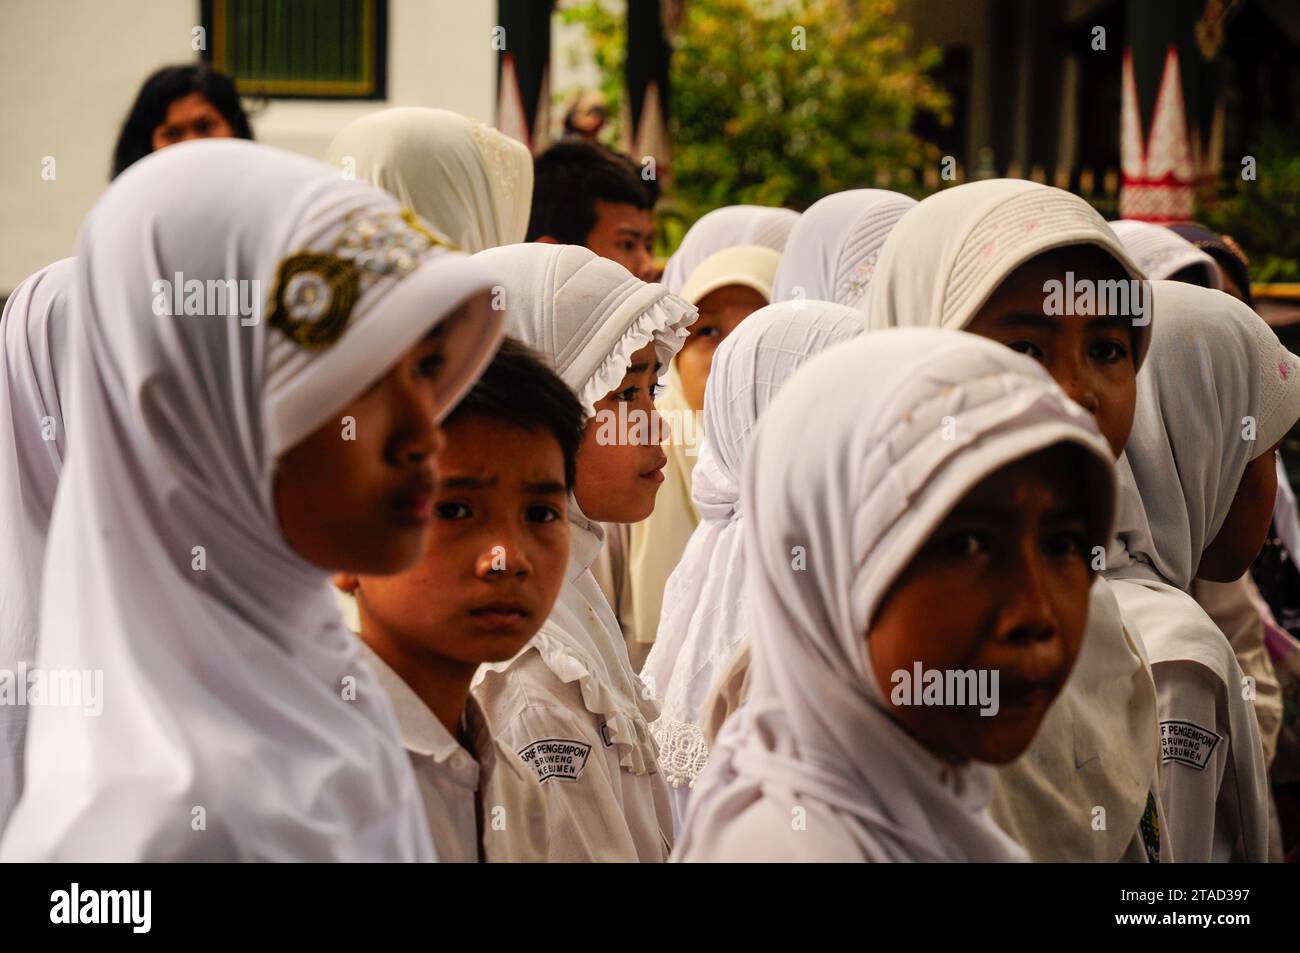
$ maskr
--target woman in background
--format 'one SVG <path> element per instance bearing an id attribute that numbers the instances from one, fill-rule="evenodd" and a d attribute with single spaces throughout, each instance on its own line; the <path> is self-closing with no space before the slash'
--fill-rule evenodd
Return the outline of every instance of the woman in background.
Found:
<path id="1" fill-rule="evenodd" d="M 204 64 L 163 67 L 151 75 L 142 86 L 123 124 L 115 149 L 111 178 L 115 178 L 136 161 L 153 152 L 182 141 L 205 138 L 254 138 L 248 119 L 241 105 L 234 80 Z"/>

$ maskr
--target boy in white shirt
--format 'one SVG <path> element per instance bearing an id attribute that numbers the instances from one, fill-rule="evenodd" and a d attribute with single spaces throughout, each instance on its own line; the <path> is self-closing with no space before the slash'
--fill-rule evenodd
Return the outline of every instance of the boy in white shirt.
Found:
<path id="1" fill-rule="evenodd" d="M 582 408 L 567 387 L 524 346 L 507 338 L 492 364 L 444 424 L 448 444 L 438 458 L 436 488 L 412 510 L 411 518 L 431 522 L 425 554 L 415 566 L 399 575 L 380 577 L 337 575 L 334 584 L 355 597 L 360 633 L 367 658 L 390 699 L 420 788 L 439 859 L 452 862 L 545 860 L 548 852 L 545 798 L 536 776 L 511 748 L 495 738 L 469 686 L 480 663 L 507 660 L 520 651 L 547 618 L 563 583 L 569 555 L 568 501 L 581 434 Z"/>

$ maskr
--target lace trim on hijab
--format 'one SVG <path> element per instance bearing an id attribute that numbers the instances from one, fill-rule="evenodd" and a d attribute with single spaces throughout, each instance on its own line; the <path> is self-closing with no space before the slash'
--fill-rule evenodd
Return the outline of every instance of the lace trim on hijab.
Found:
<path id="1" fill-rule="evenodd" d="M 689 332 L 689 324 L 699 312 L 695 307 L 678 298 L 670 296 L 657 301 L 643 312 L 629 327 L 598 368 L 589 378 L 578 394 L 587 417 L 595 416 L 595 403 L 606 396 L 625 376 L 633 354 L 652 340 L 655 342 L 657 359 L 662 366 L 660 377 L 661 384 L 666 377 L 671 359 L 680 349 Z"/>
<path id="2" fill-rule="evenodd" d="M 697 724 L 672 718 L 665 714 L 650 725 L 651 732 L 658 745 L 660 767 L 666 781 L 674 788 L 692 787 L 708 763 L 709 747 L 702 729 Z"/>

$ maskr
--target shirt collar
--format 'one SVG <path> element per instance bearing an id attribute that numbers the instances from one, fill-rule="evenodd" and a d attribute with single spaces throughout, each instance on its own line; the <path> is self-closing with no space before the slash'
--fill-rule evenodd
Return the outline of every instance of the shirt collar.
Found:
<path id="1" fill-rule="evenodd" d="M 368 645 L 358 637 L 362 653 L 388 697 L 395 714 L 403 747 L 413 754 L 431 758 L 440 763 L 452 760 L 456 754 L 469 754 L 404 679 L 394 670 Z M 474 704 L 471 696 L 470 705 Z"/>

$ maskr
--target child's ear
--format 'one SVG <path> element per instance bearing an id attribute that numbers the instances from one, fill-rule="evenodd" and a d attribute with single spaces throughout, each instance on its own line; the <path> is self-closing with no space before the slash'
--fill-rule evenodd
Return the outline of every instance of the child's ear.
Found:
<path id="1" fill-rule="evenodd" d="M 332 576 L 332 583 L 339 591 L 349 594 L 354 594 L 359 587 L 359 578 L 355 575 L 347 573 L 337 573 Z"/>

